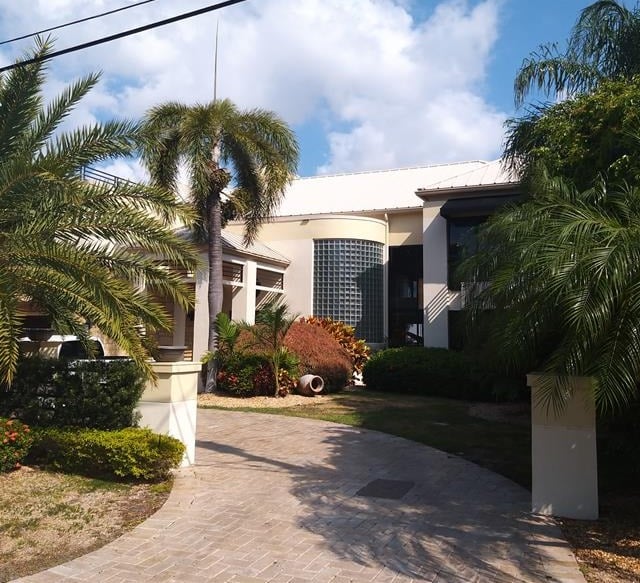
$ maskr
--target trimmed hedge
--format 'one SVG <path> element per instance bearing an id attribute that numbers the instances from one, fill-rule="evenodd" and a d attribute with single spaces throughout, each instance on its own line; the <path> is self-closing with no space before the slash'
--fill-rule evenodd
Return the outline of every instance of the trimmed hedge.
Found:
<path id="1" fill-rule="evenodd" d="M 186 447 L 175 438 L 154 433 L 150 429 L 130 428 L 112 431 L 74 428 L 50 428 L 33 430 L 34 442 L 27 458 L 29 462 L 43 465 L 56 470 L 100 478 L 117 478 L 125 480 L 159 481 L 167 478 L 171 469 L 177 467 L 181 461 Z"/>
<path id="2" fill-rule="evenodd" d="M 140 371 L 132 361 L 112 361 L 104 360 L 72 361 L 31 357 L 25 357 L 19 363 L 17 373 L 11 386 L 0 387 L 0 415 L 15 416 L 32 425 L 61 427 L 76 426 L 106 429 L 117 429 L 135 425 L 138 419 L 135 408 L 144 390 L 145 382 Z"/>
<path id="3" fill-rule="evenodd" d="M 526 394 L 526 388 L 523 383 L 510 381 L 509 385 L 513 390 L 505 390 L 505 380 L 496 377 L 494 373 L 476 357 L 469 354 L 440 348 L 404 347 L 384 350 L 374 354 L 365 365 L 363 373 L 366 388 L 370 390 L 417 394 L 480 401 L 511 400 Z"/>

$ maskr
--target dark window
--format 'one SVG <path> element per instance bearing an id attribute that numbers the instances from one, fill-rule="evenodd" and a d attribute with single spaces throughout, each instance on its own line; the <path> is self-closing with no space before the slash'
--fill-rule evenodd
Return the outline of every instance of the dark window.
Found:
<path id="1" fill-rule="evenodd" d="M 423 345 L 423 301 L 422 297 L 423 285 L 423 245 L 418 245 L 389 247 L 389 346 Z"/>
<path id="2" fill-rule="evenodd" d="M 460 290 L 460 280 L 457 272 L 458 268 L 464 259 L 474 254 L 478 251 L 478 239 L 477 235 L 479 226 L 486 221 L 486 217 L 476 217 L 472 218 L 449 219 L 447 223 L 448 227 L 448 287 L 452 290 Z"/>

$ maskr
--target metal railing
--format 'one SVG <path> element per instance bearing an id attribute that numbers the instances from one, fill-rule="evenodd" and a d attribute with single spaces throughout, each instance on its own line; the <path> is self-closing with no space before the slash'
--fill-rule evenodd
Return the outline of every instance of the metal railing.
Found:
<path id="1" fill-rule="evenodd" d="M 120 184 L 131 184 L 131 181 L 103 171 L 90 167 L 83 167 L 80 172 L 80 176 L 82 179 L 94 182 L 98 182 L 114 186 L 118 186 Z"/>

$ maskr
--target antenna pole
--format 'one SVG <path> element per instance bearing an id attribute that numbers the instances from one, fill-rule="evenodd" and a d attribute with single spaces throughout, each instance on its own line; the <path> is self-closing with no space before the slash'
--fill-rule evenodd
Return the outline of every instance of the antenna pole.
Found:
<path id="1" fill-rule="evenodd" d="M 217 79 L 218 57 L 218 37 L 219 21 L 217 21 L 216 24 L 215 48 L 214 61 L 214 82 L 213 101 L 216 102 L 217 100 Z"/>

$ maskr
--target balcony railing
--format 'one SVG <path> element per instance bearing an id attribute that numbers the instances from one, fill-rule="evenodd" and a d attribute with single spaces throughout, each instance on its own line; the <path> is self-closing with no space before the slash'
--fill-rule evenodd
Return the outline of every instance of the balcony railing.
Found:
<path id="1" fill-rule="evenodd" d="M 91 167 L 83 167 L 80 172 L 80 178 L 93 182 L 98 182 L 115 186 L 124 183 L 131 183 L 131 181 L 114 175 Z"/>

